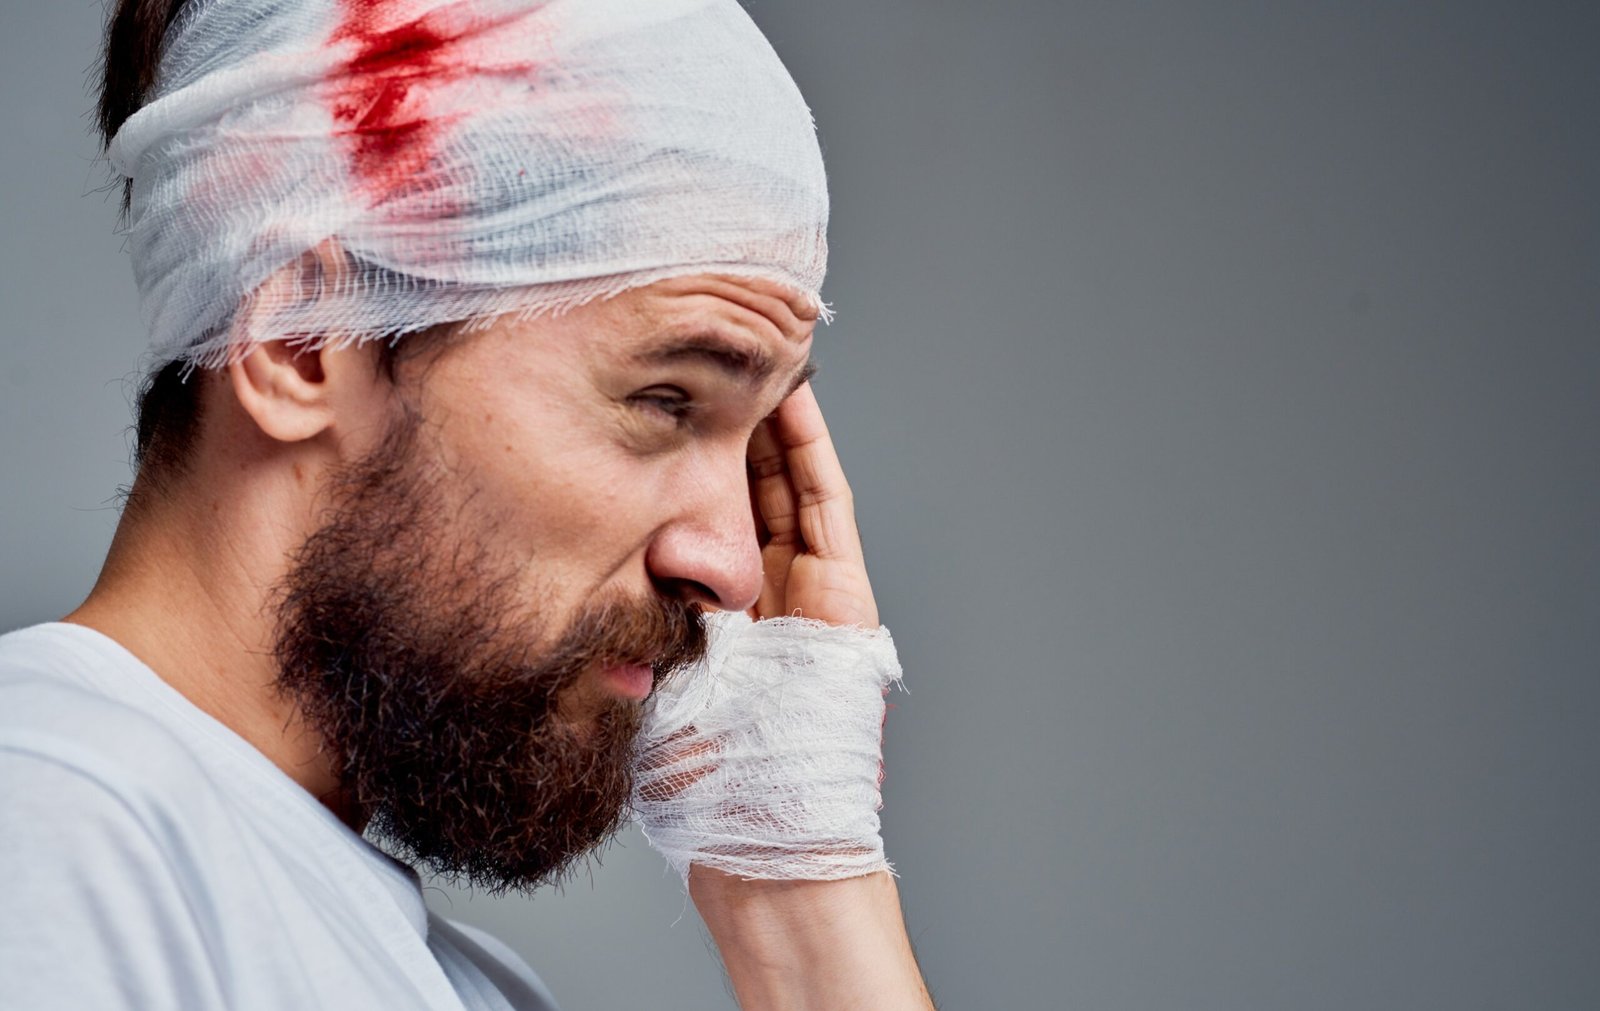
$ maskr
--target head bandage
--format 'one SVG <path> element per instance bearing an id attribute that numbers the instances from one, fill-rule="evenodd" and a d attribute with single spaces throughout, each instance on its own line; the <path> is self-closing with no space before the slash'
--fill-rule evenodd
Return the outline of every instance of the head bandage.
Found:
<path id="1" fill-rule="evenodd" d="M 287 338 L 314 346 L 393 337 L 450 321 L 555 311 L 662 279 L 691 273 L 724 273 L 773 279 L 820 305 L 828 208 L 823 167 L 809 112 L 778 57 L 735 0 L 195 0 L 169 31 L 153 98 L 124 124 L 109 146 L 110 162 L 133 183 L 128 238 L 154 357 L 212 367 L 228 360 L 244 342 Z M 345 253 L 348 269 L 285 289 L 264 283 L 329 238 Z"/>

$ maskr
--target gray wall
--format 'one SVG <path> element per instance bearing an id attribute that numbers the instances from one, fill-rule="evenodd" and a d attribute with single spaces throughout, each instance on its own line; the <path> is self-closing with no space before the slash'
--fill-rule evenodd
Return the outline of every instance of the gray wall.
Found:
<path id="1" fill-rule="evenodd" d="M 946 1008 L 1239 1009 L 1583 1008 L 1600 1006 L 1600 826 L 1595 781 L 1600 749 L 1600 22 L 1591 3 L 1133 3 L 763 0 L 751 5 L 814 104 L 830 166 L 836 210 L 829 289 L 840 319 L 819 338 L 819 388 L 856 490 L 874 580 L 913 687 L 888 722 L 885 832 L 926 974 Z M 101 4 L 93 0 L 8 3 L 0 17 L 4 204 L 0 280 L 7 333 L 0 348 L 0 627 L 59 616 L 88 588 L 116 517 L 108 501 L 126 473 L 127 384 L 142 347 L 129 278 L 83 114 Z M 524 903 L 435 891 L 434 902 L 494 928 L 530 957 L 570 1008 L 729 1006 L 697 920 L 652 854 L 631 836 L 586 880 Z"/>

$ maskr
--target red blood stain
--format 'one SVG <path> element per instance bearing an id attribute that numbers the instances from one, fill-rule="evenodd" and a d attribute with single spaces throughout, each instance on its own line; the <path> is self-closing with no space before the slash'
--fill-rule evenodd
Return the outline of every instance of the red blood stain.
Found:
<path id="1" fill-rule="evenodd" d="M 416 181 L 436 154 L 442 134 L 460 114 L 437 110 L 442 91 L 476 72 L 502 62 L 476 50 L 476 34 L 489 25 L 471 16 L 469 4 L 451 4 L 410 19 L 398 11 L 403 5 L 392 0 L 342 0 L 342 18 L 331 38 L 334 43 L 354 42 L 354 54 L 334 74 L 330 107 L 338 127 L 336 135 L 347 139 L 353 172 L 371 204 L 379 203 Z"/>

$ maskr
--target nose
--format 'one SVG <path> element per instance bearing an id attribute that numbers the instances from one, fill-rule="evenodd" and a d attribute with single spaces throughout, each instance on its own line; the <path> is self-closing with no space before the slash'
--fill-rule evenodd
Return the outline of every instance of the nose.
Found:
<path id="1" fill-rule="evenodd" d="M 648 550 L 645 561 L 653 581 L 668 595 L 730 611 L 745 610 L 756 603 L 762 583 L 762 564 L 743 454 L 735 458 L 683 468 L 676 483 L 671 519 L 659 529 Z"/>

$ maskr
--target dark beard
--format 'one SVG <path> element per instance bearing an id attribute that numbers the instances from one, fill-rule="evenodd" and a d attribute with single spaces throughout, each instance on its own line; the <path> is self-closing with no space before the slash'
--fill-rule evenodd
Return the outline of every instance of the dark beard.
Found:
<path id="1" fill-rule="evenodd" d="M 634 742 L 641 720 L 640 704 L 607 695 L 597 711 L 562 714 L 562 693 L 601 669 L 621 663 L 653 664 L 657 679 L 703 656 L 707 644 L 700 608 L 672 597 L 590 602 L 548 648 L 537 646 L 545 630 L 536 609 L 517 597 L 512 577 L 459 520 L 452 523 L 430 468 L 416 451 L 418 420 L 408 412 L 374 453 L 338 477 L 331 517 L 298 551 L 281 590 L 277 689 L 295 702 L 333 761 L 345 803 L 373 836 L 404 859 L 493 892 L 530 889 L 563 876 L 580 856 L 605 841 L 620 827 L 631 788 Z"/>

